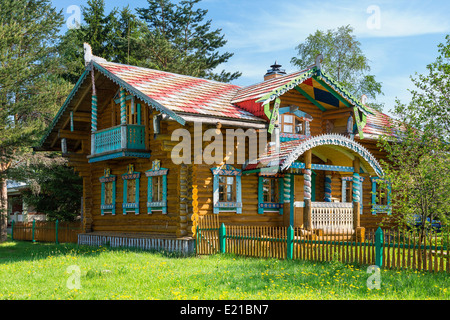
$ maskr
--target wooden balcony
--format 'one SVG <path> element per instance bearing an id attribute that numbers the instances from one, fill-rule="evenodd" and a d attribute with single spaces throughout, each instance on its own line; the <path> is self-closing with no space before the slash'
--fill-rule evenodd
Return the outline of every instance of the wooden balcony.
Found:
<path id="1" fill-rule="evenodd" d="M 118 158 L 128 157 L 149 158 L 151 153 L 147 150 L 145 139 L 146 135 L 145 126 L 141 125 L 133 125 L 126 124 L 94 132 L 91 136 L 91 154 L 88 158 L 90 163 L 108 160 Z"/>

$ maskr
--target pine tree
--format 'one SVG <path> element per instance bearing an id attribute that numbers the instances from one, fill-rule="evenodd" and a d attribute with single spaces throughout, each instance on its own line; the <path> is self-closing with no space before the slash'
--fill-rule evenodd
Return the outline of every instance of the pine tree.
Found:
<path id="1" fill-rule="evenodd" d="M 211 30 L 211 20 L 204 21 L 208 10 L 194 8 L 201 0 L 183 0 L 176 4 L 168 0 L 148 0 L 148 8 L 138 8 L 137 11 L 141 18 L 146 24 L 144 44 L 142 54 L 142 61 L 150 67 L 182 74 L 212 79 L 224 82 L 229 82 L 241 76 L 240 72 L 229 73 L 223 70 L 218 75 L 214 70 L 221 64 L 227 62 L 234 54 L 227 52 L 221 54 L 218 50 L 224 46 L 227 42 L 221 34 L 222 29 Z"/>
<path id="2" fill-rule="evenodd" d="M 58 70 L 57 57 L 55 43 L 64 20 L 62 12 L 57 12 L 49 0 L 1 0 L 0 5 L 0 132 L 0 242 L 6 240 L 7 211 L 7 196 L 6 177 L 7 171 L 14 163 L 14 157 L 26 150 L 38 140 L 46 125 L 55 114 L 55 108 L 58 103 L 55 98 L 58 94 L 67 95 L 67 84 L 57 77 Z"/>

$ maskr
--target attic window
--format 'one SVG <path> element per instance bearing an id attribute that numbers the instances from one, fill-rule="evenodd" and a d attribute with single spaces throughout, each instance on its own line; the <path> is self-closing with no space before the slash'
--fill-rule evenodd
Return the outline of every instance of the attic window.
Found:
<path id="1" fill-rule="evenodd" d="M 307 123 L 304 119 L 291 114 L 283 114 L 281 117 L 281 124 L 280 122 L 281 133 L 294 134 L 303 135 L 307 135 L 308 133 Z"/>

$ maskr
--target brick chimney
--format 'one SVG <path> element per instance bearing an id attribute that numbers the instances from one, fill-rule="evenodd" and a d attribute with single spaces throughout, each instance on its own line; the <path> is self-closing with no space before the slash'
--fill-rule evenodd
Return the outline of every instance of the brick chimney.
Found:
<path id="1" fill-rule="evenodd" d="M 281 65 L 277 64 L 276 60 L 274 64 L 270 66 L 271 68 L 271 69 L 267 71 L 267 72 L 264 76 L 264 81 L 274 78 L 277 78 L 286 75 L 286 73 L 284 69 L 280 69 L 281 67 Z"/>

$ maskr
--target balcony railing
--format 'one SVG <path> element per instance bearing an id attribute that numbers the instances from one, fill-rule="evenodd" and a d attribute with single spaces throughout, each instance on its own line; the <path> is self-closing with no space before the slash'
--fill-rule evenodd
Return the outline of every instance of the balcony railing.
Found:
<path id="1" fill-rule="evenodd" d="M 99 161 L 119 157 L 120 155 L 112 157 L 107 154 L 117 154 L 119 152 L 133 152 L 133 154 L 139 156 L 139 152 L 146 151 L 145 138 L 145 126 L 141 125 L 120 125 L 118 126 L 98 131 L 92 134 L 91 140 L 91 162 Z M 92 160 L 94 157 L 100 157 L 100 159 Z M 124 153 L 122 156 L 126 156 Z"/>

